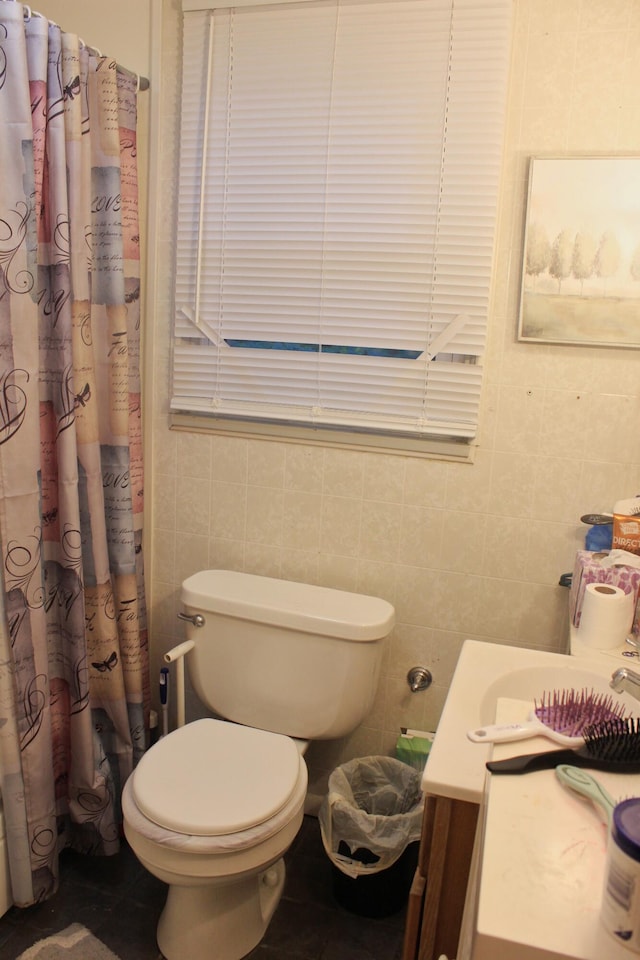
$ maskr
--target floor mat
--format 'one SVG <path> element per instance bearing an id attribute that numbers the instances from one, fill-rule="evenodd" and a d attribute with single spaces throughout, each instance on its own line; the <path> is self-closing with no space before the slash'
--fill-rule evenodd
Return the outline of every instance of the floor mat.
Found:
<path id="1" fill-rule="evenodd" d="M 86 928 L 80 924 L 72 924 L 63 930 L 37 942 L 21 954 L 18 960 L 118 960 L 115 954 L 110 950 Z"/>

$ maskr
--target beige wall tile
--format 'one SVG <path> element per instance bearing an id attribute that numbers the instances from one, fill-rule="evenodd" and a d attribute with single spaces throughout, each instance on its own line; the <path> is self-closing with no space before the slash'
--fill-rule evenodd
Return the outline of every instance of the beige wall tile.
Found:
<path id="1" fill-rule="evenodd" d="M 363 497 L 368 500 L 391 501 L 397 503 L 401 503 L 403 499 L 405 471 L 405 459 L 394 455 L 374 454 L 363 454 Z"/>
<path id="2" fill-rule="evenodd" d="M 388 675 L 396 679 L 404 679 L 410 668 L 414 666 L 432 664 L 433 636 L 434 632 L 429 628 L 418 625 L 400 623 L 395 629 L 389 645 L 389 652 Z"/>
<path id="3" fill-rule="evenodd" d="M 369 560 L 360 558 L 357 567 L 357 577 L 354 584 L 353 590 L 358 593 L 382 598 L 395 606 L 396 592 L 396 565 L 391 562 Z"/>
<path id="4" fill-rule="evenodd" d="M 445 518 L 444 511 L 408 505 L 403 508 L 398 554 L 399 563 L 421 567 L 437 568 L 441 565 Z"/>
<path id="5" fill-rule="evenodd" d="M 293 549 L 286 546 L 282 549 L 281 562 L 281 575 L 283 579 L 296 581 L 304 583 L 315 584 L 319 583 L 318 562 L 318 551 L 314 551 Z"/>
<path id="6" fill-rule="evenodd" d="M 449 463 L 425 460 L 421 458 L 407 458 L 405 466 L 403 503 L 423 507 L 443 507 L 448 493 L 447 484 L 451 473 Z M 452 471 L 457 475 L 458 471 Z"/>
<path id="7" fill-rule="evenodd" d="M 349 497 L 360 500 L 363 495 L 363 485 L 365 456 L 357 451 L 330 449 L 325 450 L 323 488 L 326 493 L 336 497 Z"/>
<path id="8" fill-rule="evenodd" d="M 482 559 L 481 571 L 487 578 L 524 580 L 531 532 L 531 521 L 516 517 L 497 516 L 489 518 L 486 528 L 484 555 Z"/>
<path id="9" fill-rule="evenodd" d="M 385 503 L 367 500 L 363 502 L 360 529 L 360 542 L 359 553 L 361 557 L 366 559 L 393 562 L 397 561 L 402 524 L 403 508 L 401 504 L 395 503 Z"/>
<path id="10" fill-rule="evenodd" d="M 486 513 L 488 509 L 491 487 L 492 458 L 488 451 L 481 449 L 477 449 L 473 464 L 464 465 L 452 464 L 447 464 L 446 508 L 451 511 L 457 511 Z"/>
<path id="11" fill-rule="evenodd" d="M 358 567 L 351 557 L 341 556 L 323 551 L 318 556 L 318 583 L 323 586 L 332 587 L 352 592 L 358 592 Z"/>
<path id="12" fill-rule="evenodd" d="M 211 460 L 212 438 L 205 434 L 180 432 L 177 436 L 177 470 L 179 475 L 183 477 L 202 478 L 208 480 L 211 475 Z"/>
<path id="13" fill-rule="evenodd" d="M 569 630 L 568 611 L 568 589 L 555 586 L 533 584 L 523 595 L 523 601 L 521 608 L 520 623 L 516 634 L 522 645 L 554 651 L 566 652 L 566 644 Z"/>
<path id="14" fill-rule="evenodd" d="M 176 531 L 176 508 L 177 480 L 175 476 L 158 473 L 154 476 L 153 491 L 153 501 L 154 505 L 153 518 L 154 527 L 158 530 L 167 530 Z"/>
<path id="15" fill-rule="evenodd" d="M 580 505 L 580 514 L 594 512 L 610 512 L 617 498 L 617 494 L 612 498 L 612 493 L 617 490 L 633 491 L 632 496 L 640 489 L 637 482 L 633 478 L 634 472 L 630 464 L 603 461 L 604 460 L 585 460 L 582 464 L 582 469 L 578 494 Z M 589 455 L 594 457 L 600 454 L 598 450 L 590 450 Z M 627 449 L 626 445 L 619 453 L 623 457 L 627 455 Z"/>
<path id="16" fill-rule="evenodd" d="M 246 483 L 248 478 L 248 441 L 244 439 L 224 436 L 214 436 L 212 454 L 212 479 L 221 480 L 229 482 Z"/>
<path id="17" fill-rule="evenodd" d="M 245 563 L 245 544 L 244 540 L 236 540 L 222 539 L 213 537 L 209 539 L 208 558 L 208 568 L 213 569 L 226 569 L 240 572 L 244 571 Z"/>
<path id="18" fill-rule="evenodd" d="M 532 507 L 536 459 L 533 455 L 496 452 L 493 459 L 491 486 L 488 510 L 493 515 L 527 518 L 532 516 Z"/>
<path id="19" fill-rule="evenodd" d="M 357 557 L 360 539 L 360 528 L 362 508 L 362 500 L 354 501 L 345 497 L 325 496 L 323 500 L 323 507 L 321 527 L 321 549 L 323 553 L 337 554 L 344 557 Z"/>
<path id="20" fill-rule="evenodd" d="M 283 537 L 284 496 L 283 491 L 257 486 L 247 486 L 246 513 L 246 537 L 249 542 L 256 542 L 273 546 L 281 546 Z"/>
<path id="21" fill-rule="evenodd" d="M 397 736 L 402 726 L 417 729 L 424 729 L 426 700 L 429 694 L 430 690 L 413 694 L 405 680 L 399 680 L 388 678 L 386 682 L 387 688 L 387 696 L 384 723 L 384 728 L 388 731 L 395 731 Z"/>
<path id="22" fill-rule="evenodd" d="M 499 580 L 487 577 L 479 580 L 476 592 L 477 605 L 475 609 L 475 622 L 477 632 L 483 637 L 511 642 L 517 638 L 527 591 L 522 581 Z"/>
<path id="23" fill-rule="evenodd" d="M 448 571 L 438 571 L 433 591 L 428 595 L 429 605 L 429 616 L 428 623 L 443 630 L 474 636 L 478 634 L 478 612 L 484 598 L 482 591 L 483 582 L 480 577 Z"/>
<path id="24" fill-rule="evenodd" d="M 152 465 L 154 473 L 172 475 L 177 474 L 177 434 L 167 429 L 166 422 L 164 420 L 154 423 L 153 436 L 153 458 Z"/>
<path id="25" fill-rule="evenodd" d="M 319 447 L 314 447 L 298 444 L 290 444 L 286 449 L 286 456 L 284 484 L 286 489 L 309 493 L 318 493 L 322 492 L 325 451 Z"/>
<path id="26" fill-rule="evenodd" d="M 539 521 L 531 521 L 529 532 L 529 541 L 523 579 L 530 582 L 557 586 L 560 575 L 573 569 L 576 551 L 584 548 L 584 538 L 589 528 L 583 524 L 570 524 Z"/>
<path id="27" fill-rule="evenodd" d="M 526 386 L 506 386 L 500 390 L 495 439 L 495 450 L 513 453 L 528 453 L 537 454 L 540 450 L 540 438 L 544 405 L 544 391 Z"/>
<path id="28" fill-rule="evenodd" d="M 249 483 L 281 489 L 284 485 L 286 447 L 283 443 L 249 440 L 248 445 L 248 474 L 247 478 Z"/>
<path id="29" fill-rule="evenodd" d="M 457 512 L 447 514 L 444 523 L 442 542 L 441 563 L 443 569 L 470 574 L 477 573 L 482 567 L 485 544 L 486 529 L 492 521 L 485 515 Z"/>
<path id="30" fill-rule="evenodd" d="M 535 486 L 533 494 L 532 515 L 541 519 L 560 521 L 569 516 L 578 516 L 580 512 L 580 504 L 578 498 L 578 489 L 580 480 L 581 466 L 580 461 L 555 458 L 539 458 L 535 468 Z"/>
<path id="31" fill-rule="evenodd" d="M 322 510 L 322 497 L 318 494 L 288 491 L 284 494 L 283 503 L 283 532 L 282 541 L 284 547 L 304 551 L 319 550 Z"/>
<path id="32" fill-rule="evenodd" d="M 175 556 L 175 583 L 178 588 L 183 580 L 201 570 L 208 568 L 208 551 L 209 541 L 207 535 L 189 533 L 180 530 L 176 535 Z"/>
<path id="33" fill-rule="evenodd" d="M 247 487 L 243 484 L 218 481 L 210 481 L 211 506 L 210 515 L 210 534 L 216 538 L 223 538 L 235 540 L 243 540 L 246 534 L 247 498 Z"/>
<path id="34" fill-rule="evenodd" d="M 245 548 L 245 571 L 254 574 L 269 577 L 280 578 L 282 574 L 282 550 L 278 547 L 266 544 L 251 542 L 247 542 Z"/>
<path id="35" fill-rule="evenodd" d="M 437 603 L 437 595 L 440 589 L 440 575 L 438 571 L 430 570 L 411 566 L 399 565 L 396 574 L 396 605 L 397 623 L 404 623 L 431 626 L 437 624 L 437 614 L 435 610 Z"/>
<path id="36" fill-rule="evenodd" d="M 154 573 L 154 585 L 156 580 L 168 584 L 177 584 L 176 566 L 175 562 L 176 556 L 176 549 L 177 535 L 175 531 L 165 530 L 160 530 L 156 535 L 156 542 L 161 543 L 163 546 L 155 551 L 153 567 Z M 151 592 L 151 597 L 155 600 L 156 596 L 154 586 Z M 161 619 L 157 622 L 162 623 Z"/>
<path id="37" fill-rule="evenodd" d="M 176 491 L 176 528 L 183 533 L 201 534 L 209 530 L 210 504 L 210 489 L 208 479 L 199 479 L 179 476 L 177 480 Z"/>

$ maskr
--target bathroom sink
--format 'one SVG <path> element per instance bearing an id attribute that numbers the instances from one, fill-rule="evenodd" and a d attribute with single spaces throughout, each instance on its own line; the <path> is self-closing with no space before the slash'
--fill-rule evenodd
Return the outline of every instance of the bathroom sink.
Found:
<path id="1" fill-rule="evenodd" d="M 618 694 L 610 688 L 609 681 L 617 663 L 607 656 L 575 657 L 467 639 L 463 646 L 424 773 L 422 784 L 424 792 L 480 804 L 485 788 L 486 770 L 485 763 L 490 758 L 492 747 L 490 743 L 474 743 L 467 738 L 467 731 L 495 722 L 497 701 L 504 698 L 532 703 L 546 692 L 565 689 L 593 690 L 597 693 L 611 694 L 615 702 L 624 702 L 627 714 L 640 715 L 640 703 L 628 694 Z M 530 752 L 525 740 L 522 744 L 522 753 Z"/>
<path id="2" fill-rule="evenodd" d="M 631 696 L 616 694 L 609 685 L 610 674 L 604 675 L 570 664 L 556 667 L 527 667 L 509 672 L 499 677 L 486 688 L 478 706 L 478 725 L 492 724 L 495 720 L 496 708 L 498 698 L 506 698 L 528 701 L 540 700 L 544 693 L 574 689 L 579 692 L 584 689 L 588 693 L 592 691 L 597 694 L 611 695 L 614 702 L 624 702 L 627 714 L 637 714 L 640 710 L 640 703 Z"/>

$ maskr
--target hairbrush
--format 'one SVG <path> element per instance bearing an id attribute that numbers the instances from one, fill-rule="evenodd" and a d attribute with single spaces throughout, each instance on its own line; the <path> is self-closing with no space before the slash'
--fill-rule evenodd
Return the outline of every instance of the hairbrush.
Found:
<path id="1" fill-rule="evenodd" d="M 537 736 L 544 736 L 564 746 L 577 747 L 584 743 L 584 731 L 592 726 L 624 718 L 624 705 L 614 701 L 612 695 L 600 694 L 584 689 L 579 692 L 572 689 L 544 693 L 540 702 L 535 701 L 534 709 L 527 721 L 492 725 L 468 731 L 467 737 L 474 742 L 511 742 Z"/>
<path id="2" fill-rule="evenodd" d="M 495 774 L 521 774 L 554 768 L 563 764 L 615 773 L 633 774 L 640 773 L 640 722 L 633 718 L 606 721 L 588 728 L 584 732 L 584 744 L 576 749 L 563 749 L 518 756 L 486 763 L 487 770 Z"/>

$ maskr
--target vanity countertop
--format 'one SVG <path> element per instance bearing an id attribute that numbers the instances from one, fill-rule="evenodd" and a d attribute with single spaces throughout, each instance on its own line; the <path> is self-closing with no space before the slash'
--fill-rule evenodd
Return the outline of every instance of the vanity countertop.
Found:
<path id="1" fill-rule="evenodd" d="M 610 693 L 609 678 L 618 666 L 633 666 L 634 662 L 623 657 L 624 647 L 602 653 L 584 650 L 579 658 L 523 648 L 471 640 L 466 640 L 463 646 L 422 779 L 423 792 L 481 804 L 485 786 L 485 763 L 490 757 L 490 745 L 475 743 L 468 739 L 467 730 L 494 721 L 498 697 L 509 697 L 531 701 L 547 690 L 592 687 L 594 678 L 601 678 L 599 690 Z M 625 694 L 624 700 L 634 713 L 639 713 L 637 701 Z"/>
<path id="2" fill-rule="evenodd" d="M 483 847 L 479 867 L 477 910 L 471 960 L 629 960 L 635 955 L 606 931 L 599 918 L 606 858 L 607 828 L 598 808 L 558 782 L 554 769 L 521 775 L 488 775 Z M 640 793 L 640 775 L 631 776 L 593 771 L 594 775 L 616 801 Z M 559 748 L 547 738 L 538 737 L 516 743 L 496 745 L 492 754 L 496 758 Z M 507 699 L 498 701 L 497 719 L 501 722 L 525 719 L 532 705 Z"/>

